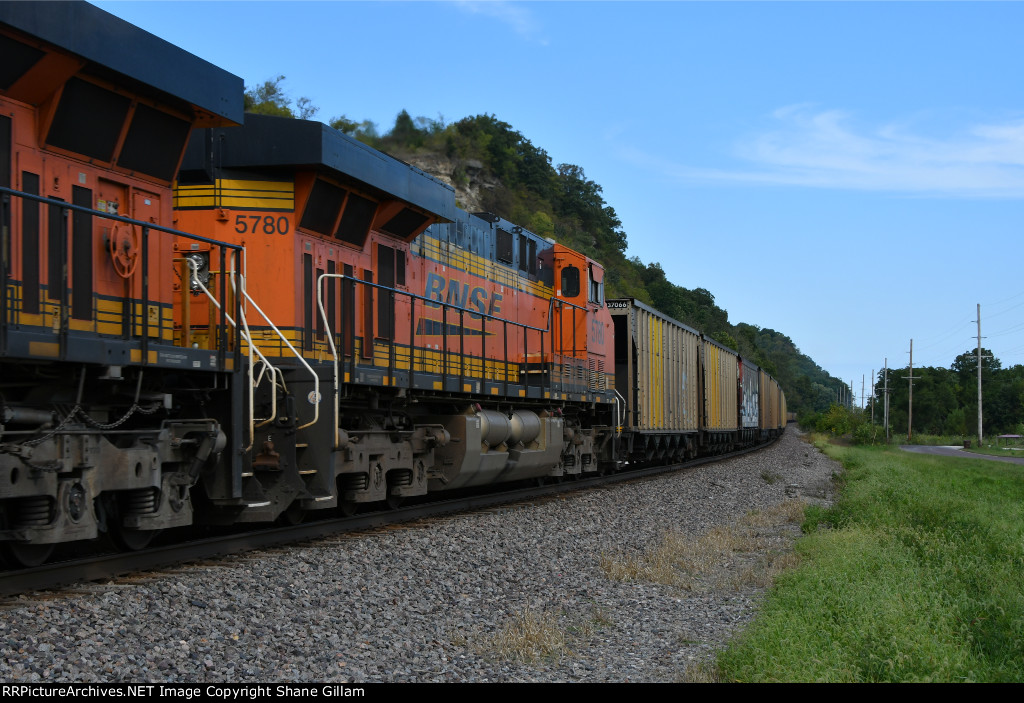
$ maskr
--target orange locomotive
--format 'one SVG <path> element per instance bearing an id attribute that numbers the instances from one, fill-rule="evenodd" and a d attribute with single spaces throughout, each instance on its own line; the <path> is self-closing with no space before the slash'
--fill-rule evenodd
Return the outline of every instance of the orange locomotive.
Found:
<path id="1" fill-rule="evenodd" d="M 250 320 L 246 337 L 267 383 L 254 374 L 256 456 L 245 480 L 250 503 L 234 520 L 263 520 L 338 505 L 349 511 L 361 503 L 399 499 L 436 490 L 597 470 L 599 461 L 611 466 L 616 402 L 611 377 L 611 319 L 603 301 L 603 269 L 596 262 L 494 216 L 458 211 L 449 185 L 319 123 L 248 114 L 243 128 L 209 129 L 195 136 L 182 166 L 175 197 L 177 227 L 246 247 L 246 302 L 266 315 L 262 321 Z M 191 326 L 208 316 L 209 304 L 200 298 L 188 313 Z M 198 327 L 191 338 L 204 338 Z"/>
<path id="2" fill-rule="evenodd" d="M 3 277 L 0 300 L 0 549 L 11 562 L 31 564 L 46 559 L 55 544 L 110 534 L 121 546 L 141 546 L 159 529 L 192 522 L 191 488 L 201 466 L 223 447 L 225 436 L 208 407 L 210 389 L 227 387 L 234 358 L 226 343 L 215 353 L 183 348 L 175 337 L 172 308 L 175 304 L 171 185 L 193 126 L 229 125 L 242 120 L 241 80 L 85 3 L 1 3 L 0 12 L 0 170 Z M 237 250 L 204 242 L 226 256 Z"/>

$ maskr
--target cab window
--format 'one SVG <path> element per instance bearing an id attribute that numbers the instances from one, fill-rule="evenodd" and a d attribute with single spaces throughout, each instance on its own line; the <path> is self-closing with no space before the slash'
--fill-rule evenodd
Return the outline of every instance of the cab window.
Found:
<path id="1" fill-rule="evenodd" d="M 588 301 L 600 306 L 603 305 L 603 282 L 597 282 L 593 274 L 593 266 L 588 267 Z"/>
<path id="2" fill-rule="evenodd" d="M 572 298 L 578 296 L 580 292 L 580 272 L 577 267 L 569 265 L 561 269 L 561 296 L 567 298 Z"/>

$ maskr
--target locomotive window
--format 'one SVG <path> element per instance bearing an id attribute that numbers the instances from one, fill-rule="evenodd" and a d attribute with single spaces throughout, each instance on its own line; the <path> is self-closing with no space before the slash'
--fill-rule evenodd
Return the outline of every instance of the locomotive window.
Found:
<path id="1" fill-rule="evenodd" d="M 528 238 L 521 234 L 519 238 L 519 255 L 518 268 L 525 273 L 528 269 L 528 255 L 527 250 Z"/>
<path id="2" fill-rule="evenodd" d="M 528 245 L 527 260 L 528 258 L 528 269 L 530 274 L 537 274 L 537 243 L 533 240 L 529 240 Z"/>
<path id="3" fill-rule="evenodd" d="M 129 98 L 77 78 L 72 78 L 65 86 L 47 137 L 47 144 L 103 161 L 112 162 L 115 147 L 131 103 Z"/>
<path id="4" fill-rule="evenodd" d="M 334 236 L 341 240 L 358 246 L 362 246 L 370 228 L 373 217 L 376 213 L 377 203 L 352 193 L 348 199 L 337 230 Z"/>
<path id="5" fill-rule="evenodd" d="M 593 267 L 588 268 L 588 277 L 589 285 L 588 298 L 589 302 L 595 303 L 601 305 L 603 301 L 603 283 L 600 283 L 594 280 L 593 271 Z"/>
<path id="6" fill-rule="evenodd" d="M 496 242 L 496 258 L 500 261 L 511 264 L 513 261 L 513 237 L 512 233 L 499 229 L 498 228 Z"/>
<path id="7" fill-rule="evenodd" d="M 5 36 L 0 35 L 0 56 L 4 56 L 4 61 L 0 63 L 0 89 L 7 90 L 30 69 L 31 69 L 45 53 L 41 50 Z"/>
<path id="8" fill-rule="evenodd" d="M 561 297 L 571 298 L 578 296 L 580 292 L 580 272 L 577 267 L 569 265 L 565 267 L 561 270 Z"/>
<path id="9" fill-rule="evenodd" d="M 333 226 L 344 199 L 346 191 L 318 178 L 314 184 L 304 210 L 300 223 L 300 227 L 325 235 L 329 234 Z"/>
<path id="10" fill-rule="evenodd" d="M 408 238 L 415 232 L 422 227 L 424 223 L 428 220 L 427 216 L 408 208 L 403 208 L 403 210 L 389 220 L 380 229 L 385 232 L 401 238 Z"/>
<path id="11" fill-rule="evenodd" d="M 137 171 L 169 181 L 173 179 L 175 170 L 191 129 L 191 125 L 187 122 L 168 114 L 143 105 L 138 105 L 136 109 L 118 160 L 118 165 L 129 170 Z"/>
<path id="12" fill-rule="evenodd" d="M 406 266 L 405 251 L 398 251 L 396 255 L 395 268 L 395 281 L 397 285 L 406 285 Z"/>

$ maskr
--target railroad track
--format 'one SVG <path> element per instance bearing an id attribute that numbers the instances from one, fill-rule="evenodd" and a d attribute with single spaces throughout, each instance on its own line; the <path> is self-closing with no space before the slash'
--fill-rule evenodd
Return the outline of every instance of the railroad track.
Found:
<path id="1" fill-rule="evenodd" d="M 34 591 L 58 589 L 83 582 L 103 581 L 131 574 L 273 547 L 299 543 L 345 533 L 355 533 L 385 526 L 405 524 L 432 517 L 494 507 L 650 477 L 732 458 L 771 446 L 771 443 L 680 463 L 632 469 L 605 476 L 593 476 L 579 479 L 412 504 L 402 507 L 358 514 L 354 516 L 306 522 L 296 525 L 228 534 L 129 552 L 95 555 L 58 561 L 37 567 L 0 572 L 0 596 L 10 597 Z"/>

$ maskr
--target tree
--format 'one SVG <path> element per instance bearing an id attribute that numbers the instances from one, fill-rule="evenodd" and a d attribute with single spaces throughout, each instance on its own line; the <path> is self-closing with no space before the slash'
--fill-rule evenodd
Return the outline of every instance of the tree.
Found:
<path id="1" fill-rule="evenodd" d="M 244 95 L 244 111 L 257 114 L 272 115 L 295 118 L 295 115 L 291 108 L 291 99 L 287 97 L 282 86 L 285 79 L 285 75 L 280 75 L 274 78 L 266 80 L 261 84 L 246 89 Z"/>

